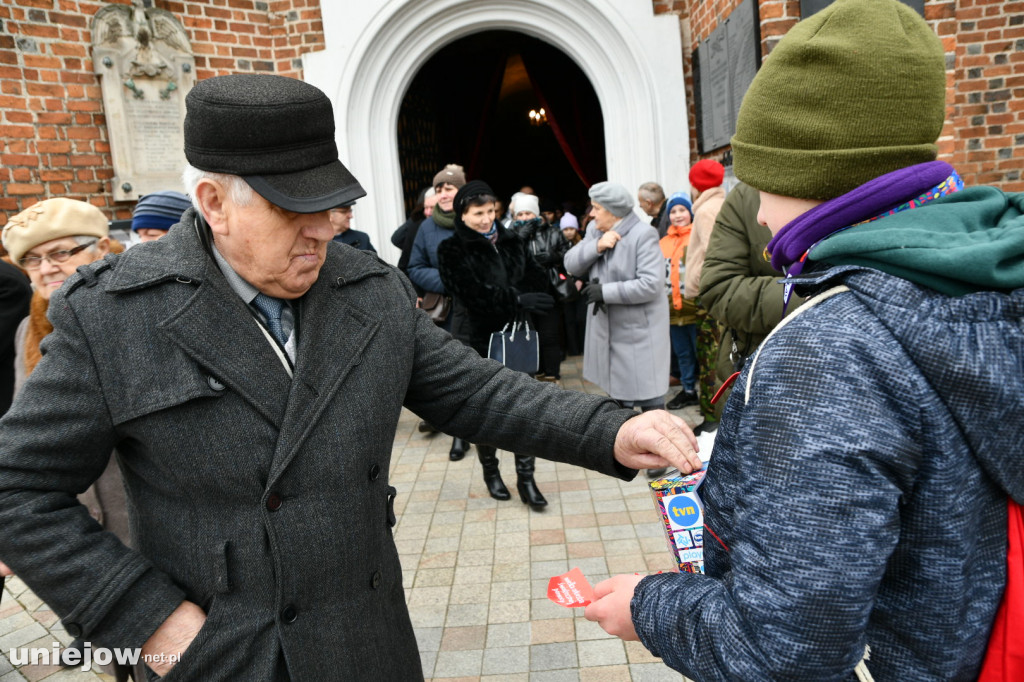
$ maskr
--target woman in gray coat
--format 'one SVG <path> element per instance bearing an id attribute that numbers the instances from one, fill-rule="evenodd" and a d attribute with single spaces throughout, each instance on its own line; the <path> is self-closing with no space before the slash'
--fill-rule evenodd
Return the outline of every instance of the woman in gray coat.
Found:
<path id="1" fill-rule="evenodd" d="M 564 266 L 571 275 L 590 280 L 583 290 L 588 306 L 584 353 L 584 378 L 598 385 L 611 397 L 626 407 L 637 407 L 644 411 L 664 408 L 664 397 L 668 389 L 670 353 L 668 342 L 669 323 L 668 308 L 664 304 L 666 284 L 664 260 L 659 246 L 657 230 L 639 219 L 633 212 L 633 195 L 619 183 L 603 182 L 590 187 L 593 220 L 584 239 L 566 253 Z M 659 476 L 664 470 L 649 470 L 648 475 Z"/>

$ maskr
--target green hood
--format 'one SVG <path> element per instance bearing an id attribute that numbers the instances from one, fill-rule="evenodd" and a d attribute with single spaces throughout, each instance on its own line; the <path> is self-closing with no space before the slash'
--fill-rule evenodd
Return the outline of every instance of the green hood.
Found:
<path id="1" fill-rule="evenodd" d="M 972 187 L 940 198 L 919 207 L 835 233 L 811 248 L 808 259 L 839 265 L 852 264 L 874 268 L 952 296 L 987 290 L 1008 291 L 1024 287 L 1024 193 L 1007 194 L 993 187 Z"/>

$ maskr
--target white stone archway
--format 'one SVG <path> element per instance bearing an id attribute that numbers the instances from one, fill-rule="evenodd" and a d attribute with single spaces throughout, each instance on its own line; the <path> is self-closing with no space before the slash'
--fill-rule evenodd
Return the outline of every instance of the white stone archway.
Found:
<path id="1" fill-rule="evenodd" d="M 405 219 L 397 141 L 397 121 L 402 100 L 415 74 L 440 48 L 467 35 L 488 30 L 510 30 L 527 34 L 556 46 L 572 58 L 589 79 L 603 110 L 608 177 L 633 189 L 649 179 L 662 183 L 668 192 L 688 187 L 689 141 L 679 22 L 675 15 L 654 16 L 651 0 L 389 0 L 380 6 L 376 0 L 331 0 L 320 3 L 327 49 L 303 56 L 305 79 L 325 91 L 334 103 L 339 153 L 369 194 L 360 202 L 354 219 L 359 229 L 369 232 L 383 258 L 397 263 L 398 251 L 389 242 L 390 233 Z M 455 93 L 459 90 L 458 73 L 444 75 Z"/>

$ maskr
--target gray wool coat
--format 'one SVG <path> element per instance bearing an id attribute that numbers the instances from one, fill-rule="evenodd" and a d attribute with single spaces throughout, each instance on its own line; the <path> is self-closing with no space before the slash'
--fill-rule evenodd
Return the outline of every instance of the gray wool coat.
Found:
<path id="1" fill-rule="evenodd" d="M 614 228 L 622 237 L 614 248 L 598 253 L 597 242 L 602 233 L 591 226 L 585 238 L 568 251 L 564 260 L 565 269 L 572 275 L 601 282 L 606 309 L 594 313 L 594 304 L 588 307 L 584 354 L 584 378 L 598 385 L 613 398 L 621 400 L 646 400 L 663 396 L 668 390 L 670 354 L 668 307 L 665 302 L 666 290 L 666 269 L 656 229 L 641 221 L 632 211 Z"/>
<path id="2" fill-rule="evenodd" d="M 140 647 L 184 598 L 202 605 L 209 619 L 166 680 L 276 680 L 286 671 L 293 681 L 422 679 L 418 652 L 404 598 L 400 565 L 392 537 L 394 488 L 388 483 L 391 448 L 403 404 L 444 431 L 477 442 L 574 463 L 627 479 L 636 474 L 613 461 L 614 434 L 631 414 L 608 401 L 558 389 L 479 357 L 415 310 L 415 293 L 405 276 L 370 253 L 331 243 L 318 280 L 299 302 L 297 363 L 291 380 L 257 323 L 200 243 L 191 209 L 166 237 L 79 269 L 51 301 L 49 312 L 55 330 L 43 341 L 44 356 L 0 425 L 0 556 L 61 618 L 70 633 L 106 647 Z M 127 489 L 135 550 L 100 528 L 75 498 L 99 476 L 115 446 Z"/>

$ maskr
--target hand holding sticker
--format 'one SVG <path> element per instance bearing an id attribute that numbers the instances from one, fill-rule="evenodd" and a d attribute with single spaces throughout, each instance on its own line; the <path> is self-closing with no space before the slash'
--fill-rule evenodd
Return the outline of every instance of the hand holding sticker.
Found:
<path id="1" fill-rule="evenodd" d="M 560 605 L 571 608 L 586 606 L 594 600 L 594 591 L 578 567 L 565 574 L 553 577 L 549 580 L 548 595 L 549 599 Z"/>

